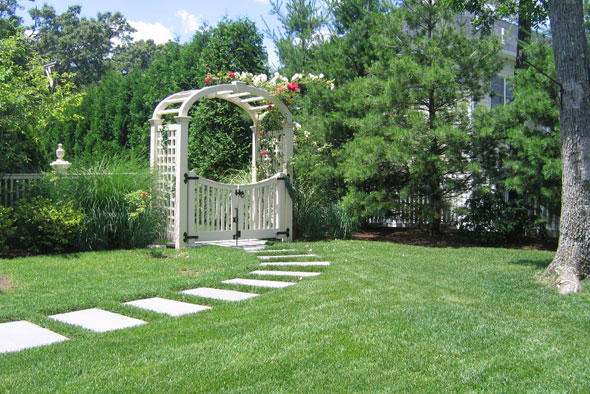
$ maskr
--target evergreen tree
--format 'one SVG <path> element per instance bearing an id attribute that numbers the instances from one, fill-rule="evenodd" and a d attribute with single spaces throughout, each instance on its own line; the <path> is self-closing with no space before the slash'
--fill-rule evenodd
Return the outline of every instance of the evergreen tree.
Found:
<path id="1" fill-rule="evenodd" d="M 315 61 L 317 49 L 326 38 L 324 36 L 327 28 L 328 18 L 324 2 L 313 0 L 288 0 L 285 6 L 286 11 L 282 9 L 283 3 L 275 0 L 270 2 L 272 7 L 271 14 L 277 15 L 282 27 L 279 31 L 266 31 L 272 38 L 277 49 L 277 54 L 282 65 L 281 69 L 284 74 L 290 76 L 298 72 L 311 71 L 310 67 Z"/>
<path id="2" fill-rule="evenodd" d="M 472 98 L 477 99 L 486 93 L 487 81 L 498 72 L 501 64 L 496 55 L 500 47 L 499 39 L 469 38 L 452 13 L 433 0 L 407 0 L 401 7 L 384 16 L 381 27 L 382 33 L 373 37 L 380 52 L 380 60 L 371 67 L 371 75 L 357 80 L 358 88 L 351 99 L 365 115 L 349 121 L 350 126 L 357 129 L 353 140 L 345 145 L 344 175 L 349 189 L 343 201 L 352 210 L 362 217 L 370 216 L 393 215 L 401 210 L 396 197 L 425 196 L 427 203 L 415 207 L 421 219 L 428 224 L 432 232 L 437 232 L 450 197 L 467 189 L 473 165 L 469 158 L 470 143 L 469 132 L 469 107 Z"/>

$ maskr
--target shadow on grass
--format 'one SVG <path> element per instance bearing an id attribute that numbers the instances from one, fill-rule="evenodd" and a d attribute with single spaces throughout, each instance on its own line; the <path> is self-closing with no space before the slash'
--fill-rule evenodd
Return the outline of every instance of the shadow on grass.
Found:
<path id="1" fill-rule="evenodd" d="M 543 270 L 547 268 L 550 263 L 551 263 L 552 259 L 533 260 L 527 259 L 520 259 L 515 261 L 511 261 L 510 264 L 520 265 L 532 267 Z"/>

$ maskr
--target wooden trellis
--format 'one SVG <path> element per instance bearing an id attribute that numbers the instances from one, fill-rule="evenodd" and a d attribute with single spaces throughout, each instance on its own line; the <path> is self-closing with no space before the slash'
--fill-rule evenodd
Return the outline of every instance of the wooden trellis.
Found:
<path id="1" fill-rule="evenodd" d="M 183 247 L 195 241 L 247 238 L 278 238 L 291 240 L 292 234 L 292 202 L 285 185 L 289 175 L 288 164 L 293 154 L 293 133 L 294 125 L 291 113 L 283 102 L 269 92 L 242 82 L 235 81 L 231 83 L 205 87 L 201 89 L 179 92 L 168 96 L 157 105 L 150 120 L 151 128 L 151 167 L 158 171 L 160 189 L 167 218 L 167 235 L 177 248 Z M 188 129 L 191 118 L 188 114 L 192 105 L 202 98 L 226 100 L 245 110 L 252 120 L 252 185 L 224 185 L 206 179 L 188 171 Z M 262 121 L 272 107 L 283 115 L 282 130 L 279 130 L 275 154 L 280 160 L 276 174 L 257 183 L 257 159 L 259 155 Z"/>

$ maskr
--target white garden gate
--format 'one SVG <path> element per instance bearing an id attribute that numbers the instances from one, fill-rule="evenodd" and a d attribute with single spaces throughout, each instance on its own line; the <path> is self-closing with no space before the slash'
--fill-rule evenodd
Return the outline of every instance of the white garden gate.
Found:
<path id="1" fill-rule="evenodd" d="M 192 242 L 248 238 L 269 238 L 292 239 L 292 203 L 286 184 L 289 178 L 288 163 L 293 153 L 293 123 L 291 114 L 283 102 L 264 90 L 236 81 L 229 84 L 210 86 L 200 89 L 176 93 L 162 100 L 156 107 L 151 120 L 151 167 L 158 171 L 160 191 L 167 218 L 167 237 L 174 242 L 176 248 L 184 247 Z M 240 185 L 228 185 L 206 179 L 188 170 L 188 127 L 190 119 L 188 113 L 191 106 L 201 98 L 218 98 L 234 103 L 247 112 L 252 120 L 252 184 Z M 257 160 L 260 149 L 260 136 L 262 121 L 271 108 L 278 109 L 284 118 L 276 147 L 281 159 L 277 173 L 269 178 L 257 182 Z"/>

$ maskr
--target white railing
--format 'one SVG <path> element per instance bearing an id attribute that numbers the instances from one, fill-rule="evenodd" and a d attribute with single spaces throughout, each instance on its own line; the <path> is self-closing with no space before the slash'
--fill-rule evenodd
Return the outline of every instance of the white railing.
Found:
<path id="1" fill-rule="evenodd" d="M 30 191 L 36 180 L 41 178 L 42 174 L 38 173 L 26 173 L 22 174 L 5 174 L 0 179 L 0 205 L 7 207 L 13 207 L 17 200 L 23 198 Z"/>

